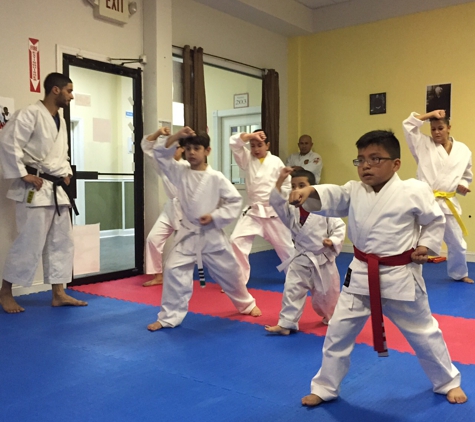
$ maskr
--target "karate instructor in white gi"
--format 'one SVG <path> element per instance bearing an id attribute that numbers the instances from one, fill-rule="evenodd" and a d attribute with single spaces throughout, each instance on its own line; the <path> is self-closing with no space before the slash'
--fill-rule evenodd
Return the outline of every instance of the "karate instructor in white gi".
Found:
<path id="1" fill-rule="evenodd" d="M 67 124 L 59 113 L 59 109 L 68 106 L 73 97 L 73 84 L 69 78 L 59 73 L 50 73 L 44 81 L 45 96 L 43 100 L 14 113 L 9 122 L 0 133 L 0 165 L 4 178 L 13 180 L 6 197 L 16 202 L 16 215 L 18 235 L 11 247 L 6 259 L 0 296 L 0 304 L 6 313 L 19 313 L 25 311 L 12 296 L 12 285 L 31 286 L 40 260 L 43 260 L 44 283 L 52 285 L 52 306 L 87 306 L 86 302 L 78 300 L 66 294 L 63 285 L 70 282 L 72 278 L 73 252 L 73 240 L 69 209 L 72 203 L 65 189 L 69 185 L 72 172 L 68 156 Z"/>

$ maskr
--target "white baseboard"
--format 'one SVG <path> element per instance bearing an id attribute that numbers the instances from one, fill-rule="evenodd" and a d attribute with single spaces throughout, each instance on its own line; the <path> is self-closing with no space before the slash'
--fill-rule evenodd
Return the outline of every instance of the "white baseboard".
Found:
<path id="1" fill-rule="evenodd" d="M 35 283 L 31 286 L 29 287 L 25 287 L 14 285 L 12 288 L 12 292 L 13 296 L 27 295 L 28 294 L 37 293 L 45 291 L 50 291 L 51 289 L 51 285 L 40 282 L 41 283 Z"/>

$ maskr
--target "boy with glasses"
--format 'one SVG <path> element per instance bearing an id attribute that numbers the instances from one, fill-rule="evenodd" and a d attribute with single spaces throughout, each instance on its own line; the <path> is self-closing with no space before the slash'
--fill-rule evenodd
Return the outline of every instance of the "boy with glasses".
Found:
<path id="1" fill-rule="evenodd" d="M 371 314 L 374 347 L 380 356 L 388 356 L 383 321 L 383 312 L 399 328 L 414 350 L 422 367 L 432 383 L 434 392 L 445 395 L 450 403 L 464 403 L 468 398 L 460 387 L 461 375 L 452 363 L 445 343 L 437 322 L 431 313 L 423 277 L 421 264 L 427 262 L 428 250 L 438 252 L 444 229 L 445 218 L 428 185 L 414 179 L 402 180 L 396 175 L 401 165 L 399 142 L 391 131 L 372 131 L 362 136 L 357 142 L 358 156 L 355 162 L 361 182 L 351 181 L 342 186 L 332 185 L 318 185 L 292 191 L 288 201 L 295 206 L 305 205 L 307 210 L 318 211 L 327 216 L 340 217 L 348 216 L 348 236 L 354 245 L 355 256 L 349 267 L 342 290 L 324 341 L 322 366 L 311 382 L 311 394 L 302 398 L 302 405 L 315 406 L 338 397 L 342 380 L 349 370 L 350 358 L 357 337 Z"/>

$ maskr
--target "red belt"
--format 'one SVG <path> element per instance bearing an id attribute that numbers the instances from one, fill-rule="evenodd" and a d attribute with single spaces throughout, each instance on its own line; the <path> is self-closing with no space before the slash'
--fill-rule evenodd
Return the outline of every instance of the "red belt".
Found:
<path id="1" fill-rule="evenodd" d="M 413 248 L 401 254 L 387 257 L 380 257 L 374 254 L 367 254 L 361 251 L 354 246 L 354 252 L 355 258 L 368 264 L 368 278 L 370 302 L 373 337 L 374 350 L 378 352 L 378 356 L 383 357 L 388 355 L 384 325 L 381 298 L 381 293 L 379 271 L 379 265 L 392 266 L 397 266 L 406 265 L 412 262 L 411 255 L 414 250 Z"/>

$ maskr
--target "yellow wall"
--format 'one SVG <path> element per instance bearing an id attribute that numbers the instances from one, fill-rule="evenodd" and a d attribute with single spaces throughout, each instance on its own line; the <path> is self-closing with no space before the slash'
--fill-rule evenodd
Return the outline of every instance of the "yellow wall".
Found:
<path id="1" fill-rule="evenodd" d="M 322 182 L 341 184 L 358 176 L 351 162 L 356 155 L 355 142 L 363 133 L 376 129 L 393 129 L 402 147 L 402 167 L 399 174 L 402 178 L 415 177 L 416 165 L 405 143 L 401 122 L 413 111 L 423 113 L 425 109 L 426 85 L 452 83 L 452 136 L 475 151 L 475 133 L 473 114 L 475 110 L 475 56 L 473 48 L 475 37 L 475 2 L 463 5 L 302 37 L 291 39 L 289 45 L 289 152 L 297 151 L 296 140 L 301 133 L 308 133 L 314 137 L 315 150 L 321 154 L 324 162 Z M 473 192 L 460 200 L 464 211 L 463 219 L 469 231 L 467 239 L 469 251 L 475 251 L 475 216 L 469 218 L 475 210 L 475 186 Z M 387 92 L 387 114 L 369 115 L 369 94 Z M 423 131 L 429 134 L 426 124 Z"/>

